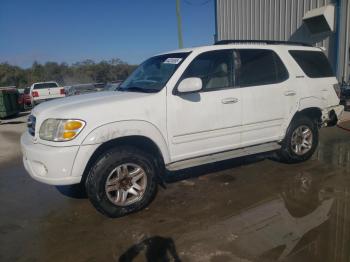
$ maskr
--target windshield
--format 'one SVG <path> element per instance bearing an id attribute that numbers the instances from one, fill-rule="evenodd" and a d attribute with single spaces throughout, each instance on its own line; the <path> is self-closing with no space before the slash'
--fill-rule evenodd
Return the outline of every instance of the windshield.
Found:
<path id="1" fill-rule="evenodd" d="M 175 53 L 171 54 L 167 54 L 153 57 L 149 59 L 144 62 L 122 83 L 118 89 L 118 91 L 123 91 L 156 92 L 160 91 L 165 85 L 170 78 L 176 70 L 188 55 L 190 53 Z"/>

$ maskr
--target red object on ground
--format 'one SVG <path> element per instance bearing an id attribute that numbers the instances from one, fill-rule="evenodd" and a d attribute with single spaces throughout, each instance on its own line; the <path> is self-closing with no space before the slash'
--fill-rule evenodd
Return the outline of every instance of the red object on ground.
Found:
<path id="1" fill-rule="evenodd" d="M 23 102 L 26 104 L 31 104 L 32 99 L 30 94 L 24 94 L 23 97 Z"/>
<path id="2" fill-rule="evenodd" d="M 20 105 L 24 104 L 24 94 L 20 94 L 18 98 L 18 104 Z"/>
<path id="3" fill-rule="evenodd" d="M 350 132 L 350 128 L 347 128 L 338 124 L 337 127 L 343 130 L 348 131 Z"/>

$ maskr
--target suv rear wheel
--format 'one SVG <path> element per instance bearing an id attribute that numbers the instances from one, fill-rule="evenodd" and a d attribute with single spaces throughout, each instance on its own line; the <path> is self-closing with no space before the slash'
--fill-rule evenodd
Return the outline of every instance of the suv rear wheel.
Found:
<path id="1" fill-rule="evenodd" d="M 86 180 L 85 185 L 88 197 L 97 210 L 110 217 L 120 217 L 130 213 L 138 211 L 146 207 L 153 199 L 157 190 L 156 169 L 150 156 L 145 152 L 133 147 L 122 146 L 106 152 L 102 155 L 91 169 Z"/>
<path id="2" fill-rule="evenodd" d="M 300 116 L 293 120 L 289 127 L 287 131 L 286 137 L 282 143 L 282 147 L 278 153 L 280 160 L 287 163 L 297 163 L 302 162 L 308 160 L 312 156 L 316 149 L 318 144 L 318 127 L 316 122 L 309 118 L 305 116 Z"/>

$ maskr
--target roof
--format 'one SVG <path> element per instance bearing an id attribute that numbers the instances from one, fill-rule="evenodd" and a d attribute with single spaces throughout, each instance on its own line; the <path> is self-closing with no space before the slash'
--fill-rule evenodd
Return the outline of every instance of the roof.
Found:
<path id="1" fill-rule="evenodd" d="M 39 84 L 50 83 L 56 83 L 57 85 L 57 82 L 55 81 L 46 81 L 42 82 L 34 82 L 33 85 L 35 84 Z"/>
<path id="2" fill-rule="evenodd" d="M 311 47 L 312 45 L 302 42 L 287 41 L 271 40 L 222 40 L 217 42 L 216 41 L 215 45 L 219 45 L 236 44 L 259 44 L 276 45 L 280 45 L 299 46 L 306 46 Z"/>
<path id="3" fill-rule="evenodd" d="M 213 45 L 201 46 L 189 48 L 178 49 L 158 54 L 158 55 L 192 52 L 196 51 L 200 52 L 217 50 L 229 48 L 254 48 L 263 49 L 268 47 L 269 49 L 282 48 L 292 49 L 305 50 L 318 50 L 321 48 L 314 47 L 310 44 L 297 42 L 282 41 L 262 40 L 224 40 L 220 41 Z"/>

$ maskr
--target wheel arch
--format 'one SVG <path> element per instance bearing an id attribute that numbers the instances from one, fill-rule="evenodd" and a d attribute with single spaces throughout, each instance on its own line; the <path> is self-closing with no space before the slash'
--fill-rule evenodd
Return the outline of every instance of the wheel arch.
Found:
<path id="1" fill-rule="evenodd" d="M 114 147 L 121 145 L 127 145 L 134 146 L 142 150 L 149 152 L 156 157 L 157 163 L 161 167 L 170 162 L 170 157 L 166 139 L 161 130 L 155 125 L 147 121 L 139 120 L 128 120 L 126 121 L 121 121 L 109 123 L 98 127 L 90 132 L 85 138 L 81 145 L 82 149 L 89 146 L 93 147 L 93 151 L 88 152 L 89 157 L 85 157 L 83 166 L 74 171 L 75 174 L 83 175 L 82 180 L 83 182 L 88 171 L 102 153 Z"/>
<path id="2" fill-rule="evenodd" d="M 308 107 L 310 108 L 305 108 L 301 110 L 296 112 L 293 117 L 291 121 L 293 121 L 295 118 L 303 116 L 309 117 L 311 119 L 317 122 L 318 124 L 322 122 L 322 112 L 321 108 L 317 107 Z"/>
<path id="3" fill-rule="evenodd" d="M 98 146 L 89 159 L 84 169 L 81 182 L 84 183 L 89 171 L 96 162 L 101 155 L 111 149 L 120 146 L 130 146 L 135 147 L 150 154 L 154 157 L 154 161 L 158 168 L 163 169 L 165 165 L 163 154 L 157 144 L 151 139 L 145 136 L 139 135 L 129 135 L 131 136 L 126 136 L 113 139 L 105 142 Z"/>
<path id="4" fill-rule="evenodd" d="M 283 136 L 282 141 L 283 141 L 290 127 L 294 120 L 298 118 L 298 117 L 305 116 L 313 120 L 314 120 L 319 128 L 322 121 L 322 112 L 321 108 L 314 106 L 316 107 L 311 107 L 305 108 L 295 112 L 294 115 L 291 116 L 290 119 L 284 127 L 283 129 L 282 138 Z"/>

